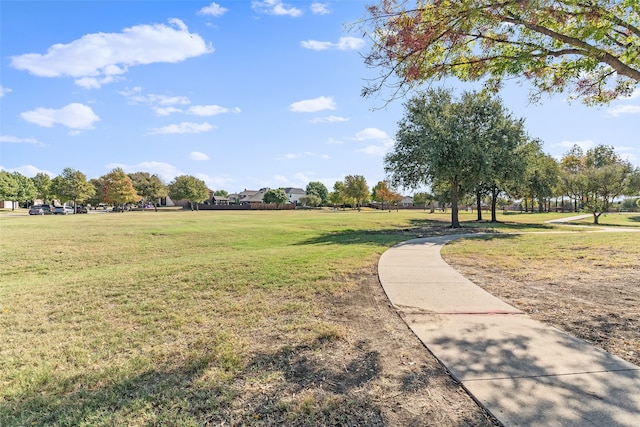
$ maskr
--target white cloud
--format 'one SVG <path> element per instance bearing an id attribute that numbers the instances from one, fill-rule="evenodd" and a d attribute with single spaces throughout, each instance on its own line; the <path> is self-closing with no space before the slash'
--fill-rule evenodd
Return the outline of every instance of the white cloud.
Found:
<path id="1" fill-rule="evenodd" d="M 622 114 L 640 114 L 640 105 L 618 105 L 608 109 L 607 112 L 607 116 L 617 117 Z"/>
<path id="2" fill-rule="evenodd" d="M 36 139 L 34 138 L 21 138 L 13 136 L 7 135 L 0 135 L 0 143 L 8 143 L 25 144 L 29 144 L 42 145 L 42 143 Z"/>
<path id="3" fill-rule="evenodd" d="M 357 152 L 361 152 L 366 154 L 380 156 L 384 156 L 393 146 L 393 140 L 388 140 L 379 145 L 370 145 L 364 148 L 357 150 Z"/>
<path id="4" fill-rule="evenodd" d="M 300 42 L 303 47 L 309 49 L 321 51 L 320 50 L 336 49 L 339 50 L 356 50 L 360 49 L 365 45 L 365 41 L 363 39 L 352 37 L 341 37 L 337 43 L 329 42 L 325 41 L 309 40 Z"/>
<path id="5" fill-rule="evenodd" d="M 215 129 L 215 127 L 210 124 L 206 122 L 201 123 L 187 122 L 182 122 L 179 124 L 172 124 L 164 127 L 158 128 L 154 128 L 150 129 L 148 133 L 149 135 L 170 134 L 200 133 Z"/>
<path id="6" fill-rule="evenodd" d="M 157 115 L 162 116 L 167 116 L 173 113 L 179 113 L 184 111 L 180 109 L 173 107 L 152 107 L 155 111 Z"/>
<path id="7" fill-rule="evenodd" d="M 312 13 L 320 15 L 325 15 L 330 13 L 330 8 L 329 10 L 328 4 L 316 2 L 313 2 L 310 7 L 312 12 Z"/>
<path id="8" fill-rule="evenodd" d="M 386 132 L 376 128 L 366 128 L 363 130 L 356 133 L 355 137 L 347 138 L 348 140 L 359 141 L 365 141 L 378 140 L 377 144 L 368 145 L 368 146 L 357 150 L 357 152 L 361 152 L 366 154 L 380 156 L 384 155 L 393 147 L 394 141 Z"/>
<path id="9" fill-rule="evenodd" d="M 130 97 L 134 95 L 142 92 L 142 88 L 140 86 L 136 86 L 132 88 L 127 87 L 122 91 L 118 91 L 118 93 L 126 97 Z"/>
<path id="10" fill-rule="evenodd" d="M 595 145 L 594 141 L 590 140 L 583 140 L 579 141 L 563 141 L 555 145 L 562 148 L 571 149 L 574 145 L 578 145 L 583 151 L 587 151 L 589 149 L 594 147 Z"/>
<path id="11" fill-rule="evenodd" d="M 106 170 L 110 171 L 116 168 L 120 168 L 127 173 L 142 172 L 146 172 L 158 175 L 166 184 L 173 180 L 177 176 L 184 174 L 174 166 L 163 162 L 151 161 L 131 165 L 117 163 L 113 163 L 105 165 Z"/>
<path id="12" fill-rule="evenodd" d="M 290 107 L 290 111 L 295 112 L 315 112 L 325 110 L 334 110 L 336 107 L 332 97 L 326 97 L 322 96 L 317 98 L 313 99 L 299 101 L 291 104 Z"/>
<path id="13" fill-rule="evenodd" d="M 232 109 L 227 108 L 216 105 L 203 105 L 199 106 L 193 106 L 189 108 L 185 113 L 194 115 L 203 116 L 212 116 L 229 112 L 238 113 L 241 111 L 240 108 L 236 107 Z"/>
<path id="14" fill-rule="evenodd" d="M 182 96 L 172 96 L 153 94 L 147 95 L 139 95 L 129 96 L 128 99 L 129 102 L 135 104 L 140 103 L 147 104 L 153 106 L 185 105 L 190 104 L 190 100 L 186 97 Z"/>
<path id="15" fill-rule="evenodd" d="M 183 112 L 183 110 L 174 106 L 187 105 L 192 102 L 187 97 L 183 96 L 172 96 L 157 94 L 141 95 L 142 90 L 140 87 L 136 87 L 132 90 L 127 88 L 125 91 L 119 91 L 120 94 L 127 97 L 129 104 L 145 104 L 150 106 L 155 111 L 157 115 L 166 116 L 175 113 Z"/>
<path id="16" fill-rule="evenodd" d="M 327 156 L 323 155 L 318 155 L 317 153 L 311 152 L 303 152 L 299 153 L 288 153 L 276 159 L 281 160 L 292 160 L 305 157 L 314 157 L 327 158 Z"/>
<path id="17" fill-rule="evenodd" d="M 78 130 L 93 129 L 93 123 L 100 120 L 90 107 L 79 103 L 72 103 L 60 109 L 37 108 L 37 109 L 21 113 L 20 116 L 27 121 L 45 127 L 51 127 L 57 123 L 72 129 Z"/>
<path id="18" fill-rule="evenodd" d="M 191 152 L 189 156 L 189 157 L 191 160 L 200 161 L 205 161 L 210 159 L 209 156 L 204 153 L 198 152 Z"/>
<path id="19" fill-rule="evenodd" d="M 336 138 L 329 137 L 326 143 L 330 145 L 344 144 L 344 141 L 335 139 Z"/>
<path id="20" fill-rule="evenodd" d="M 213 2 L 208 6 L 204 7 L 198 11 L 199 16 L 200 15 L 210 15 L 215 17 L 219 17 L 223 15 L 224 13 L 228 11 L 228 9 L 223 7 L 218 4 L 214 2 Z"/>
<path id="21" fill-rule="evenodd" d="M 315 118 L 311 120 L 310 121 L 310 122 L 315 123 L 326 123 L 345 122 L 349 120 L 349 119 L 344 117 L 336 116 L 330 115 L 332 116 L 321 117 Z"/>
<path id="22" fill-rule="evenodd" d="M 169 24 L 139 25 L 124 29 L 121 33 L 97 33 L 87 34 L 67 44 L 53 44 L 45 54 L 31 53 L 11 57 L 11 65 L 18 70 L 25 70 L 36 76 L 47 77 L 56 77 L 67 76 L 75 78 L 77 85 L 87 88 L 97 88 L 104 84 L 115 81 L 132 66 L 162 62 L 167 63 L 175 63 L 214 51 L 198 34 L 189 32 L 185 24 L 180 19 L 169 19 Z"/>
<path id="23" fill-rule="evenodd" d="M 9 93 L 12 92 L 12 89 L 3 87 L 4 86 L 0 85 L 0 98 L 4 97 L 4 95 Z"/>
<path id="24" fill-rule="evenodd" d="M 12 173 L 13 172 L 18 172 L 24 176 L 28 178 L 32 178 L 39 173 L 43 173 L 51 177 L 53 177 L 57 175 L 49 171 L 40 169 L 32 165 L 25 165 L 18 167 L 9 169 L 3 168 L 5 167 L 0 166 L 0 170 Z"/>
<path id="25" fill-rule="evenodd" d="M 252 1 L 251 5 L 254 10 L 258 12 L 266 13 L 276 15 L 297 17 L 302 15 L 302 10 L 284 3 L 280 0 L 265 0 L 261 1 Z"/>
<path id="26" fill-rule="evenodd" d="M 232 185 L 235 180 L 227 176 L 217 176 L 211 177 L 205 174 L 201 173 L 195 173 L 194 176 L 199 179 L 203 180 L 209 189 L 214 190 L 224 189 L 228 189 L 228 186 Z"/>
<path id="27" fill-rule="evenodd" d="M 358 141 L 372 140 L 379 139 L 390 139 L 386 132 L 376 128 L 367 128 L 355 134 L 355 138 L 350 138 L 350 139 Z"/>

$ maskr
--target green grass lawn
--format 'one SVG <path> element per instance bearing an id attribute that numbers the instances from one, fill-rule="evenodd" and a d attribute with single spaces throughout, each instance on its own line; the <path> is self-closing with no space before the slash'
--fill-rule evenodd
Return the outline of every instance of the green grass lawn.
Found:
<path id="1" fill-rule="evenodd" d="M 0 280 L 0 426 L 35 425 L 65 426 L 90 425 L 203 425 L 209 420 L 220 420 L 239 394 L 256 384 L 238 385 L 239 372 L 246 370 L 249 358 L 266 347 L 275 350 L 340 338 L 346 332 L 323 317 L 322 296 L 348 292 L 357 274 L 375 264 L 380 254 L 395 243 L 432 232 L 425 228 L 435 224 L 445 232 L 449 214 L 431 214 L 426 211 L 397 212 L 312 210 L 269 212 L 142 212 L 36 217 L 22 216 L 0 217 L 2 273 Z M 509 224 L 474 223 L 475 214 L 460 214 L 468 229 L 503 231 L 545 231 L 557 228 L 543 223 L 557 215 L 531 214 L 500 215 Z M 294 409 L 287 407 L 278 410 L 302 411 L 300 402 Z"/>

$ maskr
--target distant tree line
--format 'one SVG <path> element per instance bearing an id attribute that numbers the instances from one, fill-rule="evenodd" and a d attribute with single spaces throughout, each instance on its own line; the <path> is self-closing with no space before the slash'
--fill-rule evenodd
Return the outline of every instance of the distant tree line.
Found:
<path id="1" fill-rule="evenodd" d="M 501 198 L 520 200 L 526 211 L 536 203 L 540 212 L 551 210 L 550 200 L 560 198 L 562 208 L 565 197 L 573 202 L 575 211 L 582 210 L 593 214 L 594 223 L 598 223 L 599 216 L 608 210 L 617 198 L 624 196 L 636 196 L 640 190 L 640 168 L 634 168 L 629 161 L 622 159 L 611 146 L 599 145 L 584 152 L 576 145 L 558 161 L 543 152 L 541 142 L 528 136 L 524 130 L 524 121 L 513 117 L 504 107 L 498 98 L 485 92 L 465 92 L 457 100 L 450 90 L 428 90 L 405 102 L 405 114 L 399 125 L 393 150 L 385 156 L 385 169 L 393 186 L 416 189 L 425 186 L 431 188 L 432 194 L 421 194 L 422 199 L 436 199 L 452 206 L 452 227 L 459 227 L 458 205 L 461 200 L 473 198 L 477 201 L 478 220 L 482 219 L 481 201 L 488 199 L 491 207 L 491 221 L 496 221 L 496 208 Z"/>
<path id="2" fill-rule="evenodd" d="M 157 175 L 144 172 L 138 172 L 127 174 L 120 168 L 114 169 L 110 172 L 98 178 L 87 180 L 86 175 L 80 171 L 70 168 L 65 168 L 60 175 L 53 178 L 44 173 L 38 173 L 32 178 L 28 178 L 17 172 L 0 171 L 0 199 L 31 205 L 36 200 L 52 204 L 56 200 L 62 203 L 89 204 L 93 206 L 105 205 L 120 207 L 130 204 L 143 203 L 157 208 L 158 200 L 168 196 L 176 200 L 188 200 L 192 208 L 209 197 L 209 191 L 204 181 L 194 177 L 184 175 L 176 177 L 169 185 L 165 184 Z"/>

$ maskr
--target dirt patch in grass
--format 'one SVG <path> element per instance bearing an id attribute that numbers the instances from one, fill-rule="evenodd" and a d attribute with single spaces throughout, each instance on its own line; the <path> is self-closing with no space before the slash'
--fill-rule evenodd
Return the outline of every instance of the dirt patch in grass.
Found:
<path id="1" fill-rule="evenodd" d="M 459 384 L 454 381 L 411 331 L 390 305 L 378 280 L 376 266 L 352 278 L 353 287 L 343 294 L 320 297 L 319 305 L 324 311 L 320 316 L 322 321 L 332 323 L 336 328 L 306 344 L 291 346 L 277 346 L 267 340 L 259 345 L 265 350 L 255 354 L 234 385 L 237 392 L 233 405 L 214 422 L 223 420 L 232 425 L 357 426 L 406 426 L 410 425 L 433 426 L 494 426 L 499 424 L 475 403 Z"/>
<path id="2" fill-rule="evenodd" d="M 579 256 L 567 259 L 559 255 L 554 259 L 547 259 L 543 262 L 520 262 L 516 269 L 493 258 L 482 254 L 460 256 L 449 254 L 443 256 L 448 263 L 472 281 L 494 295 L 525 312 L 533 318 L 554 326 L 636 365 L 640 365 L 640 276 L 637 263 L 615 263 L 621 256 L 618 252 L 625 248 L 613 248 L 600 250 L 590 257 Z"/>

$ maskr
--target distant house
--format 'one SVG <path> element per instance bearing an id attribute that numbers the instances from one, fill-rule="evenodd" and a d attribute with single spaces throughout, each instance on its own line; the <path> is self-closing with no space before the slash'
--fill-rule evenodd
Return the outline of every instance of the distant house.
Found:
<path id="1" fill-rule="evenodd" d="M 306 196 L 306 192 L 302 189 L 301 188 L 287 187 L 288 188 L 283 188 L 283 189 L 287 195 L 289 202 L 296 205 L 300 204 L 300 200 L 301 198 Z"/>
<path id="2" fill-rule="evenodd" d="M 228 198 L 231 203 L 240 204 L 248 204 L 263 203 L 264 193 L 270 189 L 268 188 L 263 188 L 259 190 L 246 190 L 246 189 L 242 192 L 234 194 L 229 194 Z"/>
<path id="3" fill-rule="evenodd" d="M 404 196 L 401 200 L 399 204 L 400 206 L 407 207 L 411 207 L 415 204 L 414 203 L 413 197 L 408 196 Z"/>
<path id="4" fill-rule="evenodd" d="M 18 204 L 12 201 L 2 200 L 0 200 L 0 208 L 7 209 L 14 209 L 18 207 Z"/>
<path id="5" fill-rule="evenodd" d="M 215 196 L 214 191 L 210 190 L 209 191 L 209 199 L 208 199 L 203 203 L 206 205 L 229 205 L 231 200 L 227 197 L 216 195 Z"/>

